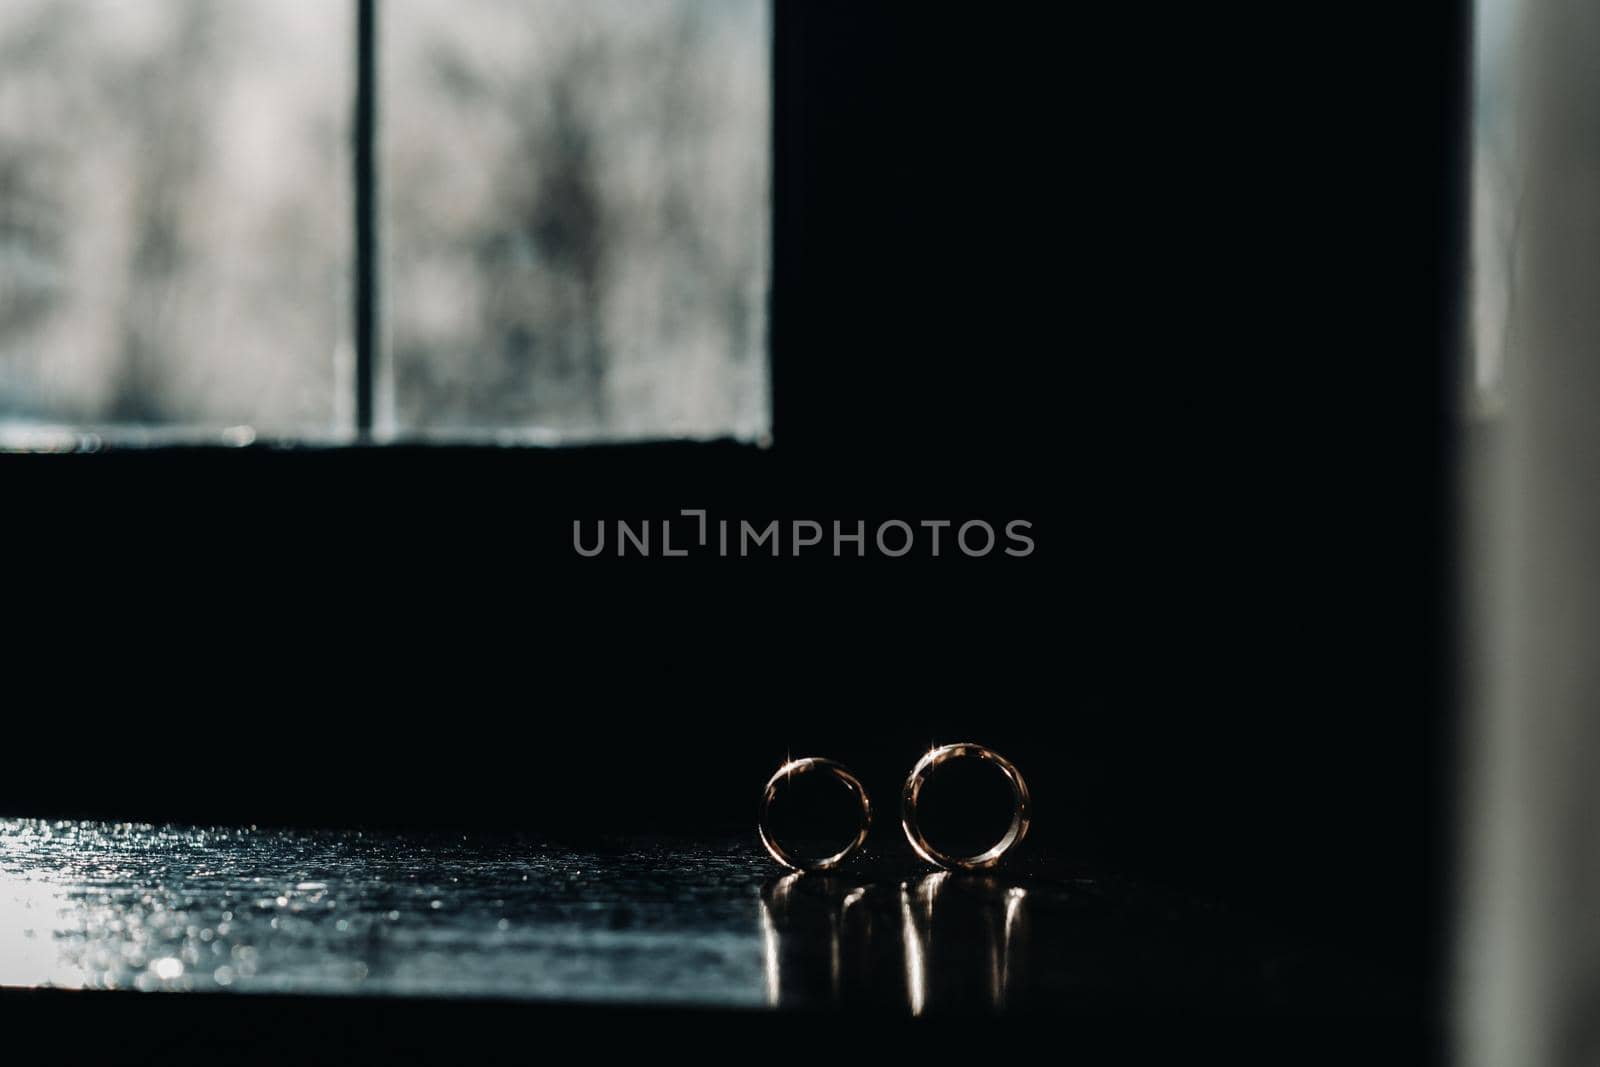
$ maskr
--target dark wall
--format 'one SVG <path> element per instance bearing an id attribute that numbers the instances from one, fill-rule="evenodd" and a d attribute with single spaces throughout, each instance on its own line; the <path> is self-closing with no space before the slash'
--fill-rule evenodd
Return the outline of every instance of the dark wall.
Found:
<path id="1" fill-rule="evenodd" d="M 760 784 L 788 750 L 850 760 L 885 802 L 930 740 L 981 739 L 1014 757 L 1036 787 L 1038 844 L 1142 873 L 1272 916 L 1421 981 L 1436 946 L 1449 622 L 1448 353 L 1458 258 L 1461 4 L 1416 5 L 1410 15 L 1084 15 L 1046 24 L 1043 5 L 988 9 L 852 2 L 779 3 L 775 444 L 520 452 L 177 453 L 5 458 L 0 464 L 9 552 L 7 745 L 0 794 L 5 811 L 215 820 L 501 824 L 569 834 L 746 827 Z M 1029 558 L 580 560 L 570 549 L 572 520 L 661 518 L 697 506 L 731 519 L 1028 519 L 1038 548 Z"/>

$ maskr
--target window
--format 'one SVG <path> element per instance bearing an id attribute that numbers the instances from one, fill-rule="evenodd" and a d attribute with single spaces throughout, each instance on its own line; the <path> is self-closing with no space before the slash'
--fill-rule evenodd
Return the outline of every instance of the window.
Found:
<path id="1" fill-rule="evenodd" d="M 14 449 L 108 443 L 403 440 L 549 443 L 687 437 L 759 438 L 769 429 L 766 324 L 770 255 L 771 0 L 229 0 L 8 0 L 0 9 L 0 444 Z"/>
<path id="2" fill-rule="evenodd" d="M 1519 158 L 1516 87 L 1513 72 L 1518 40 L 1517 0 L 1475 0 L 1474 75 L 1472 178 L 1472 271 L 1469 333 L 1471 378 L 1467 386 L 1467 410 L 1491 415 L 1502 408 L 1507 355 L 1512 343 L 1511 326 L 1519 265 L 1519 218 L 1522 197 Z"/>

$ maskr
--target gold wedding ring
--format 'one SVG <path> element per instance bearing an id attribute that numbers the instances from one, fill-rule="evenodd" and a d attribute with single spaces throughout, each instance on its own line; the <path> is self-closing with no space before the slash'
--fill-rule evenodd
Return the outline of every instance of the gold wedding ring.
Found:
<path id="1" fill-rule="evenodd" d="M 814 757 L 788 761 L 776 771 L 764 789 L 758 816 L 758 833 L 769 854 L 780 864 L 798 871 L 827 871 L 835 868 L 862 846 L 868 836 L 871 820 L 871 806 L 867 792 L 858 779 L 842 765 L 832 760 Z M 779 784 L 801 774 L 812 772 L 826 773 L 838 779 L 858 797 L 861 810 L 861 820 L 858 833 L 853 840 L 837 853 L 818 860 L 806 860 L 792 854 L 779 843 L 768 825 L 769 812 Z"/>
<path id="2" fill-rule="evenodd" d="M 1023 839 L 1030 824 L 1031 800 L 1025 781 L 1015 765 L 991 749 L 974 743 L 956 743 L 933 748 L 919 760 L 906 780 L 902 796 L 901 815 L 902 827 L 913 849 L 925 860 L 941 867 L 970 870 L 989 868 L 997 864 L 1007 851 Z M 947 761 L 961 758 L 978 758 L 992 763 L 1004 773 L 1011 787 L 1014 800 L 1013 816 L 1009 829 L 997 843 L 981 853 L 966 857 L 951 856 L 936 849 L 922 833 L 917 820 L 917 807 L 922 787 L 935 768 Z"/>

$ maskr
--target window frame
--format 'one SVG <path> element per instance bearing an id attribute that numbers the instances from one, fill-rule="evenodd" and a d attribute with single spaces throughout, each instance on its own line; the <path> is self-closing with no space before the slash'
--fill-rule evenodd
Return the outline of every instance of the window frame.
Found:
<path id="1" fill-rule="evenodd" d="M 769 151 L 772 157 L 769 195 L 768 326 L 764 356 L 768 367 L 767 433 L 755 440 L 724 434 L 706 436 L 564 437 L 533 427 L 410 433 L 379 433 L 376 425 L 378 368 L 383 355 L 380 127 L 382 108 L 380 70 L 381 0 L 349 0 L 353 4 L 355 65 L 351 100 L 352 178 L 352 344 L 354 367 L 351 379 L 353 426 L 321 433 L 284 436 L 259 435 L 248 427 L 66 425 L 19 431 L 0 437 L 0 454 L 73 454 L 119 452 L 162 454 L 256 451 L 281 452 L 338 452 L 363 449 L 390 452 L 464 453 L 526 450 L 543 453 L 582 452 L 590 455 L 664 448 L 679 455 L 724 454 L 730 449 L 758 454 L 770 451 L 776 443 L 780 411 L 776 353 L 779 278 L 784 226 L 798 221 L 780 209 L 780 96 L 784 79 L 779 70 L 794 10 L 785 0 L 763 0 L 771 9 Z"/>

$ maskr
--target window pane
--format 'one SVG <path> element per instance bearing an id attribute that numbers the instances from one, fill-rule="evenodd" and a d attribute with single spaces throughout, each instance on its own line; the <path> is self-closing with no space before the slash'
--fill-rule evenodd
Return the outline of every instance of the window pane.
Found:
<path id="1" fill-rule="evenodd" d="M 1513 73 L 1517 24 L 1518 0 L 1475 0 L 1475 37 L 1472 190 L 1472 264 L 1471 377 L 1467 397 L 1469 409 L 1491 413 L 1501 409 L 1510 321 L 1518 272 L 1518 212 L 1521 201 L 1516 91 Z"/>
<path id="2" fill-rule="evenodd" d="M 769 261 L 770 13 L 768 0 L 390 0 L 381 10 L 387 365 L 379 411 L 400 434 L 500 430 L 537 439 L 760 435 L 768 428 L 766 314 Z"/>
<path id="3" fill-rule="evenodd" d="M 348 132 L 354 46 L 350 4 L 313 0 L 5 0 L 0 5 L 0 430 L 12 445 L 52 423 L 167 435 L 186 431 L 324 435 L 347 422 L 350 193 Z"/>

